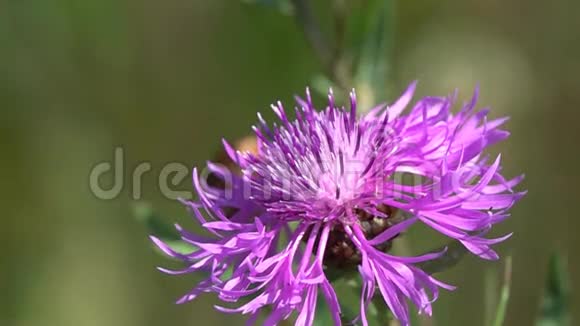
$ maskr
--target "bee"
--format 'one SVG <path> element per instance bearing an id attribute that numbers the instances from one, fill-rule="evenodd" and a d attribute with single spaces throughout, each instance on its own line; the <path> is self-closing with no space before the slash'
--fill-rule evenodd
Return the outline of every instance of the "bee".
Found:
<path id="1" fill-rule="evenodd" d="M 257 156 L 258 152 L 258 147 L 257 138 L 254 136 L 246 136 L 239 139 L 235 142 L 233 147 L 238 151 L 243 152 L 248 152 Z M 213 161 L 224 166 L 231 172 L 237 175 L 241 175 L 242 172 L 238 165 L 232 160 L 226 152 L 222 147 L 215 155 Z M 223 180 L 213 173 L 210 173 L 207 178 L 207 184 L 213 187 L 217 188 L 224 189 L 226 185 Z"/>

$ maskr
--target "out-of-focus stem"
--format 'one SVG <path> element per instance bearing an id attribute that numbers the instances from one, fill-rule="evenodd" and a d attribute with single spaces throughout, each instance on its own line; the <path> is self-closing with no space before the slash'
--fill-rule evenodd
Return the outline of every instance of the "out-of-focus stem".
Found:
<path id="1" fill-rule="evenodd" d="M 334 28 L 336 39 L 335 49 L 334 56 L 334 61 L 339 60 L 342 55 L 342 51 L 344 48 L 348 12 L 348 8 L 346 0 L 334 0 L 332 8 L 333 10 L 333 18 Z"/>
<path id="2" fill-rule="evenodd" d="M 348 78 L 345 74 L 344 69 L 341 69 L 341 65 L 340 60 L 337 60 L 336 52 L 337 50 L 331 46 L 328 40 L 324 35 L 315 17 L 311 6 L 309 0 L 292 0 L 295 15 L 297 23 L 302 29 L 306 38 L 319 60 L 323 66 L 325 72 L 331 80 L 344 90 L 348 90 Z"/>
<path id="3" fill-rule="evenodd" d="M 305 0 L 292 0 L 293 5 L 297 22 L 302 28 L 308 41 L 313 48 L 319 58 L 325 62 L 322 62 L 326 65 L 330 64 L 332 51 L 321 31 L 319 26 L 314 17 L 309 1 Z"/>
<path id="4" fill-rule="evenodd" d="M 511 258 L 512 257 L 508 256 L 505 262 L 504 274 L 504 278 L 498 306 L 495 318 L 493 325 L 496 326 L 503 326 L 505 319 L 507 307 L 510 295 L 511 280 L 512 268 L 512 263 Z"/>

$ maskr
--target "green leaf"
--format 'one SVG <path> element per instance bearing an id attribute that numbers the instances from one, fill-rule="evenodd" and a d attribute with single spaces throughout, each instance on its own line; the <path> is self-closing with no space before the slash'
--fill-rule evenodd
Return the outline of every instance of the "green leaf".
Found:
<path id="1" fill-rule="evenodd" d="M 570 325 L 569 300 L 570 290 L 566 265 L 565 261 L 561 256 L 554 254 L 550 259 L 547 282 L 544 294 L 540 308 L 540 312 L 535 326 L 565 326 Z"/>
<path id="2" fill-rule="evenodd" d="M 372 306 L 374 309 L 369 311 L 370 313 L 369 315 L 373 317 L 377 320 L 377 325 L 390 325 L 393 319 L 393 315 L 391 311 L 390 311 L 381 294 L 377 292 L 372 300 Z"/>
<path id="3" fill-rule="evenodd" d="M 322 295 L 318 295 L 316 309 L 316 313 L 314 323 L 315 326 L 319 326 L 332 325 L 333 323 L 332 317 L 328 308 Z"/>
<path id="4" fill-rule="evenodd" d="M 197 249 L 196 247 L 184 241 L 180 240 L 164 240 L 164 242 L 176 252 L 182 254 L 189 254 L 191 253 Z"/>
<path id="5" fill-rule="evenodd" d="M 510 294 L 512 267 L 511 257 L 507 257 L 505 264 L 504 273 L 504 280 L 501 292 L 497 309 L 494 321 L 492 325 L 495 326 L 501 326 L 504 324 L 507 307 L 510 295 Z"/>
<path id="6" fill-rule="evenodd" d="M 180 236 L 174 227 L 165 222 L 156 214 L 149 204 L 145 203 L 137 203 L 133 208 L 133 213 L 136 219 L 144 225 L 145 225 L 149 232 L 154 235 L 161 239 L 169 241 L 172 240 L 180 240 Z"/>
<path id="7" fill-rule="evenodd" d="M 455 266 L 463 257 L 468 250 L 462 245 L 460 241 L 453 240 L 446 246 L 430 252 L 440 252 L 446 250 L 444 254 L 440 257 L 436 259 L 416 264 L 417 268 L 418 267 L 427 273 L 432 274 L 441 272 Z"/>
<path id="8" fill-rule="evenodd" d="M 317 300 L 316 313 L 314 323 L 315 326 L 321 326 L 334 325 L 333 320 L 329 309 L 323 296 L 319 293 Z M 356 313 L 347 306 L 341 304 L 341 323 L 343 326 L 352 325 L 351 321 L 355 319 Z"/>
<path id="9" fill-rule="evenodd" d="M 138 203 L 133 208 L 134 217 L 147 228 L 147 232 L 157 237 L 174 250 L 179 253 L 186 254 L 193 252 L 196 248 L 196 247 L 182 240 L 181 237 L 175 228 L 161 219 L 154 211 L 148 203 Z M 159 249 L 158 252 L 162 252 Z"/>

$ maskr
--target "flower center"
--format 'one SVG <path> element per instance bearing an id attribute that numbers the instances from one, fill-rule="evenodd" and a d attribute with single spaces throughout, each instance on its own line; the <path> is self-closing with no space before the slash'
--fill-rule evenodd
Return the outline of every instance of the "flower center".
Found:
<path id="1" fill-rule="evenodd" d="M 324 256 L 324 263 L 328 268 L 349 269 L 354 268 L 362 262 L 362 256 L 360 251 L 345 232 L 344 227 L 342 223 L 336 223 L 330 232 Z M 382 204 L 377 206 L 377 210 L 388 216 L 386 218 L 375 216 L 359 209 L 355 209 L 355 213 L 358 218 L 358 224 L 367 239 L 370 240 L 377 236 L 398 222 L 395 217 L 396 213 L 396 209 Z M 392 245 L 392 240 L 375 246 L 374 247 L 382 252 L 386 252 L 390 250 Z"/>

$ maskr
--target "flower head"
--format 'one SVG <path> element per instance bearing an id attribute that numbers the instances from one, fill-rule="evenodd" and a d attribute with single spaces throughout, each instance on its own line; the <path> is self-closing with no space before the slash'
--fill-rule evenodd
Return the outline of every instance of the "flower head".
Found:
<path id="1" fill-rule="evenodd" d="M 210 186 L 194 171 L 194 182 L 199 198 L 199 202 L 185 202 L 201 224 L 212 236 L 203 238 L 178 228 L 184 240 L 199 248 L 190 254 L 177 253 L 158 239 L 152 238 L 167 254 L 187 262 L 188 266 L 182 271 L 164 271 L 175 274 L 204 271 L 210 275 L 178 302 L 192 301 L 200 292 L 215 292 L 224 302 L 237 302 L 247 298 L 235 308 L 217 307 L 220 311 L 248 314 L 253 322 L 263 307 L 273 308 L 264 324 L 273 325 L 295 313 L 297 325 L 312 325 L 319 293 L 326 300 L 336 324 L 340 324 L 341 312 L 337 296 L 327 276 L 329 269 L 358 269 L 362 283 L 359 318 L 366 325 L 366 307 L 378 290 L 395 317 L 405 325 L 409 324 L 408 300 L 416 305 L 420 312 L 431 314 L 431 304 L 438 296 L 439 288 L 453 289 L 416 267 L 416 263 L 438 258 L 443 253 L 432 253 L 416 257 L 399 257 L 388 253 L 392 240 L 417 222 L 422 222 L 445 235 L 458 240 L 471 252 L 484 259 L 495 259 L 498 255 L 489 247 L 507 238 L 489 239 L 484 237 L 491 227 L 508 216 L 507 211 L 523 194 L 511 190 L 522 178 L 507 180 L 500 174 L 499 157 L 490 164 L 482 152 L 486 147 L 508 137 L 508 133 L 499 128 L 506 119 L 486 121 L 487 110 L 475 112 L 476 95 L 454 115 L 450 110 L 456 96 L 422 98 L 404 115 L 416 87 L 413 83 L 396 102 L 389 106 L 379 106 L 359 118 L 354 90 L 350 95 L 350 109 L 337 107 L 331 91 L 327 107 L 317 112 L 307 90 L 306 99 L 298 98 L 293 121 L 280 102 L 271 106 L 281 122 L 270 127 L 258 113 L 259 123 L 254 128 L 258 144 L 258 153 L 238 151 L 224 141 L 225 150 L 242 172 L 237 174 L 217 164 L 209 163 L 208 167 L 213 177 L 222 180 L 220 187 Z M 414 182 L 405 182 L 404 175 L 411 176 Z"/>

